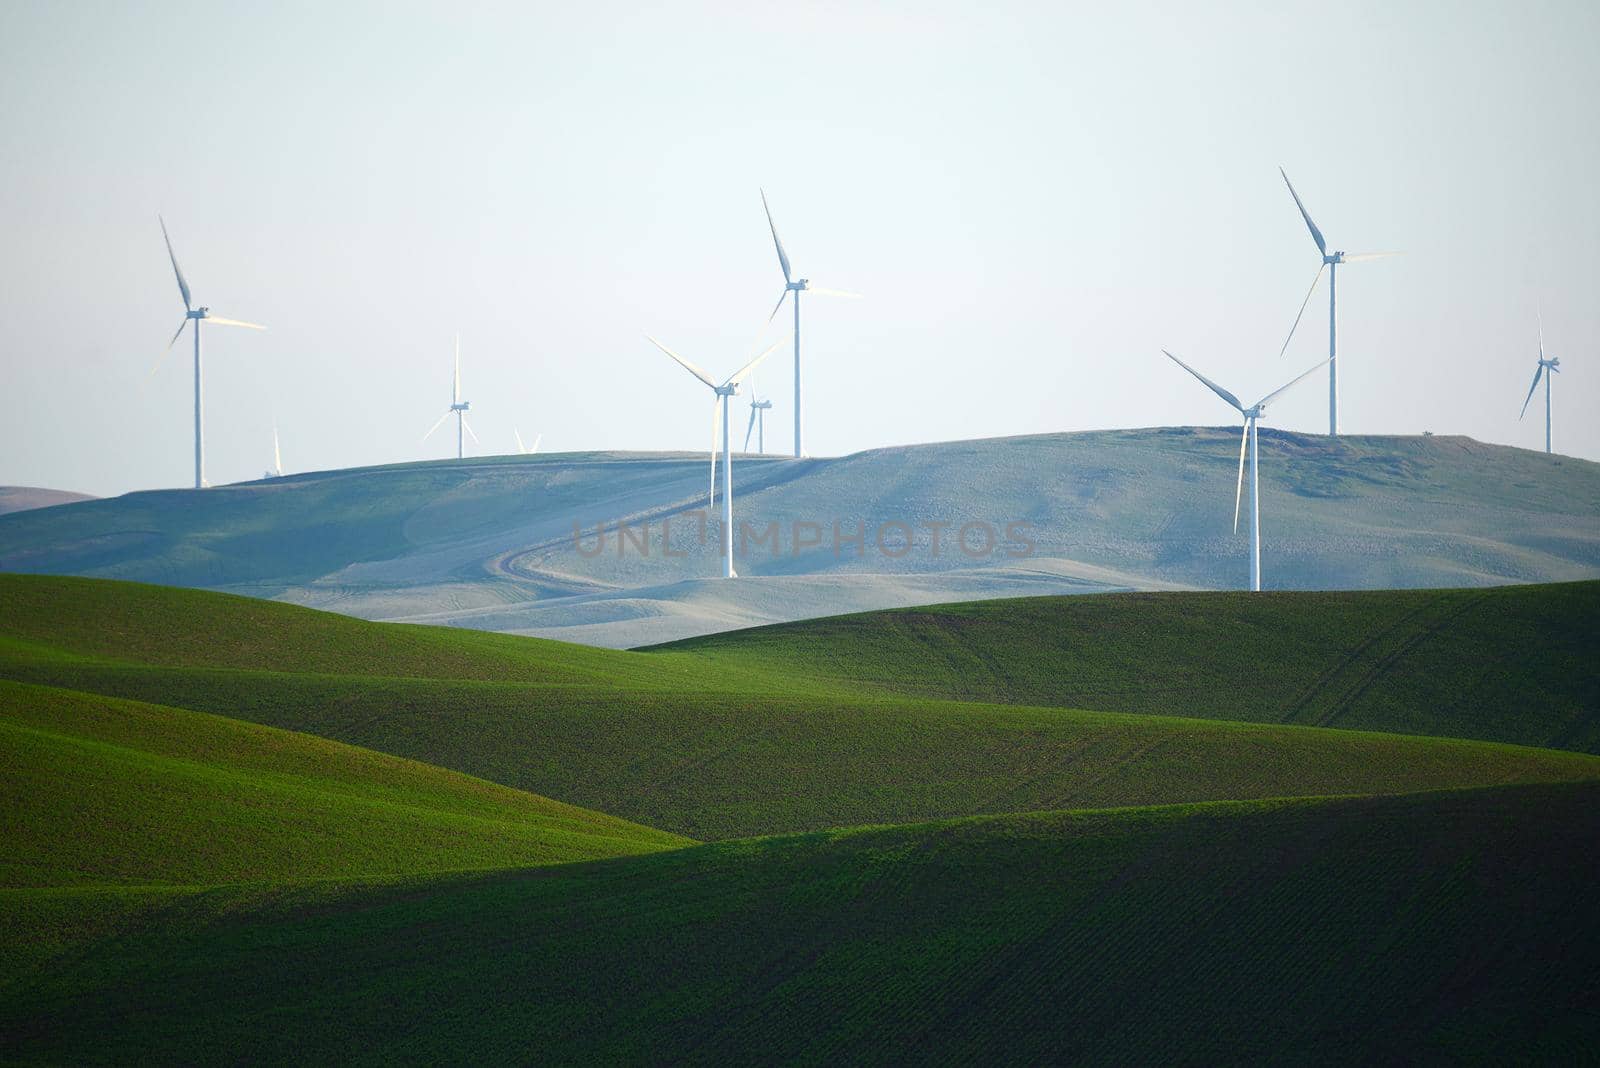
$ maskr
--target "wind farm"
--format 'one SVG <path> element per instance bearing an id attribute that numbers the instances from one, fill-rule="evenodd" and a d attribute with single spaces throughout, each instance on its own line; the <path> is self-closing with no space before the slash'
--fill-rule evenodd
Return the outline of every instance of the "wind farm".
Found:
<path id="1" fill-rule="evenodd" d="M 1600 549 L 1599 204 L 1584 185 L 1600 161 L 1585 107 L 1600 93 L 1600 10 L 1564 1 L 1526 10 L 1383 8 L 840 8 L 329 7 L 87 8 L 24 2 L 0 15 L 7 221 L 0 340 L 12 409 L 0 433 L 0 1053 L 4 1064 L 1583 1064 L 1600 1045 L 1593 976 L 1600 970 Z M 161 340 L 192 346 L 192 375 L 146 372 Z"/>

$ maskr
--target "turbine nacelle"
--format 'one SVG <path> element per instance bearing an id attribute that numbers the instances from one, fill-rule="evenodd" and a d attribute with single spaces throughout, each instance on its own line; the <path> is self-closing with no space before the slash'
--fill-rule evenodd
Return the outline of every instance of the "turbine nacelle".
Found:
<path id="1" fill-rule="evenodd" d="M 464 412 L 470 410 L 470 402 L 463 402 L 465 401 L 455 403 L 450 406 L 450 411 Z"/>
<path id="2" fill-rule="evenodd" d="M 186 318 L 199 320 L 209 318 L 209 307 L 202 307 L 189 310 L 186 314 Z"/>
<path id="3" fill-rule="evenodd" d="M 809 280 L 804 278 L 797 280 L 786 282 L 786 290 L 801 291 L 809 289 Z"/>

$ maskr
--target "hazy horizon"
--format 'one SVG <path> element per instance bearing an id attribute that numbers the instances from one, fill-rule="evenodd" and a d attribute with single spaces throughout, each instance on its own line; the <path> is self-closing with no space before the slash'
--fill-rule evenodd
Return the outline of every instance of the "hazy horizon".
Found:
<path id="1" fill-rule="evenodd" d="M 983 13 L 932 4 L 688 9 L 197 5 L 75 6 L 18 3 L 0 10 L 0 186 L 13 209 L 3 224 L 5 381 L 15 407 L 1 434 L 0 482 L 108 494 L 192 481 L 191 371 L 187 338 L 149 374 L 184 312 L 155 217 L 162 212 L 197 304 L 270 329 L 206 331 L 207 469 L 214 484 L 257 477 L 270 465 L 275 418 L 289 472 L 453 456 L 453 434 L 418 440 L 448 405 L 451 349 L 458 331 L 478 454 L 514 452 L 513 427 L 546 450 L 705 450 L 710 434 L 710 394 L 643 339 L 647 332 L 720 376 L 748 360 L 782 283 L 757 190 L 764 187 L 796 274 L 866 299 L 805 298 L 807 451 L 822 456 L 919 441 L 1235 420 L 1228 408 L 1160 354 L 1166 347 L 1249 402 L 1327 356 L 1326 286 L 1313 301 L 1287 356 L 1276 355 L 1319 259 L 1276 169 L 1286 169 L 1333 249 L 1407 253 L 1340 269 L 1341 419 L 1348 434 L 1436 432 L 1542 449 L 1542 401 L 1516 418 L 1533 373 L 1541 307 L 1547 352 L 1563 359 L 1555 390 L 1557 452 L 1597 460 L 1600 208 L 1588 187 L 1600 155 L 1592 130 L 1600 8 L 1572 2 L 1513 9 L 1492 4 L 1139 6 L 1112 11 L 1020 5 Z M 785 345 L 761 369 L 769 452 L 791 445 L 791 358 Z M 1265 427 L 1326 431 L 1326 377 L 1317 374 L 1271 408 Z M 787 306 L 765 341 L 788 335 Z"/>

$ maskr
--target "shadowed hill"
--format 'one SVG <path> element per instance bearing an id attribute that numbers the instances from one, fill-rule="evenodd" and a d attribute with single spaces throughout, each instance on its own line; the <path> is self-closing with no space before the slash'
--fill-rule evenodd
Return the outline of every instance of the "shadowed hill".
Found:
<path id="1" fill-rule="evenodd" d="M 750 658 L 733 665 L 685 652 L 623 653 L 499 635 L 370 623 L 271 603 L 186 590 L 38 576 L 0 576 L 0 596 L 17 609 L 0 615 L 0 677 L 208 712 L 320 736 L 424 762 L 699 839 L 988 813 L 1292 795 L 1386 793 L 1519 782 L 1569 781 L 1600 776 L 1600 759 L 1587 755 L 1454 739 L 983 703 L 927 692 L 912 697 Z M 1170 704 L 1180 710 L 1185 677 L 1174 674 Z"/>
<path id="2" fill-rule="evenodd" d="M 1126 588 L 1236 588 L 1246 581 L 1246 541 L 1230 527 L 1238 435 L 1232 429 L 1158 428 L 943 443 L 874 450 L 836 459 L 741 458 L 737 461 L 742 583 L 716 583 L 718 539 L 702 525 L 706 475 L 701 457 L 671 454 L 578 454 L 485 458 L 300 475 L 207 490 L 142 493 L 0 518 L 0 569 L 130 579 L 270 596 L 371 618 L 415 620 L 629 646 L 772 621 L 918 603 Z M 1323 437 L 1263 429 L 1264 570 L 1269 588 L 1474 586 L 1600 577 L 1600 464 L 1445 437 Z"/>
<path id="3" fill-rule="evenodd" d="M 833 617 L 693 639 L 661 648 L 695 653 L 731 673 L 753 668 L 901 693 L 964 699 L 1480 738 L 1600 753 L 1600 661 L 1594 657 L 1593 636 L 1600 632 L 1600 582 L 1467 590 L 1337 592 L 1125 594 L 993 601 Z"/>
<path id="4" fill-rule="evenodd" d="M 13 1057 L 71 1063 L 137 1059 L 303 1061 L 309 1051 L 326 1060 L 729 1063 L 778 1062 L 1148 1063 L 1178 1058 L 1195 1062 L 1577 1062 L 1600 1042 L 1591 975 L 1600 951 L 1599 877 L 1590 852 L 1600 829 L 1600 791 L 1592 784 L 1348 800 L 1306 800 L 1096 813 L 1052 813 L 725 843 L 616 861 L 391 885 L 126 897 L 92 902 L 61 893 L 4 894 L 10 929 L 45 924 L 69 931 L 74 951 L 51 970 L 15 973 L 0 999 L 0 1025 Z M 85 919 L 93 909 L 121 911 L 116 935 Z"/>

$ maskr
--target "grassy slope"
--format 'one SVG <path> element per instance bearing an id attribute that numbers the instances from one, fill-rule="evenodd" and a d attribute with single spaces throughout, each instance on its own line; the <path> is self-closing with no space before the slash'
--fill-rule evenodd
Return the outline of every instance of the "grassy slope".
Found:
<path id="1" fill-rule="evenodd" d="M 1237 593 L 1120 594 L 993 601 L 842 616 L 715 635 L 661 647 L 694 652 L 727 671 L 765 670 L 929 696 L 1469 737 L 1600 753 L 1600 662 L 1593 657 L 1592 637 L 1600 628 L 1600 582 L 1469 590 L 1243 594 Z"/>
<path id="2" fill-rule="evenodd" d="M 445 770 L 320 739 L 200 713 L 55 689 L 0 682 L 0 805 L 4 824 L 0 887 L 119 883 L 169 885 L 391 875 L 413 872 L 524 866 L 603 857 L 683 845 L 683 839 Z"/>
<path id="3" fill-rule="evenodd" d="M 616 861 L 378 886 L 332 885 L 274 892 L 238 888 L 172 897 L 124 895 L 119 916 L 51 971 L 17 974 L 0 992 L 0 1026 L 15 1057 L 56 1061 L 251 1059 L 415 1060 L 731 1062 L 772 1061 L 1144 1062 L 1577 1060 L 1600 1041 L 1592 964 L 1600 950 L 1593 843 L 1600 832 L 1600 787 L 1592 784 L 1329 801 L 1260 802 L 1103 813 L 1051 813 L 724 843 Z M 82 908 L 81 894 L 5 893 L 11 924 L 61 931 Z"/>
<path id="4" fill-rule="evenodd" d="M 737 671 L 686 653 L 623 653 L 467 632 L 379 625 L 275 604 L 194 591 L 28 576 L 0 576 L 8 610 L 0 619 L 0 676 L 206 711 L 310 733 L 426 762 L 700 839 L 989 813 L 1312 794 L 1359 794 L 1600 777 L 1600 760 L 1587 755 L 1443 739 L 905 698 L 753 668 Z"/>

